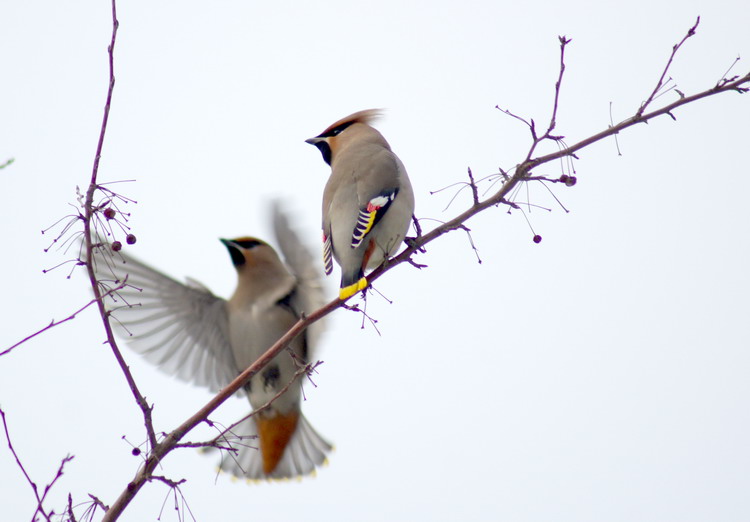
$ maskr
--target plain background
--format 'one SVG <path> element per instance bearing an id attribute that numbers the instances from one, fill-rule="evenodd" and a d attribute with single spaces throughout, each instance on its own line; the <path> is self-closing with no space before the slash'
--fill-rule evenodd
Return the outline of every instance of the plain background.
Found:
<path id="1" fill-rule="evenodd" d="M 728 93 L 678 110 L 676 122 L 666 117 L 624 132 L 617 140 L 608 139 L 578 154 L 575 188 L 550 187 L 570 212 L 564 212 L 544 187 L 532 184 L 516 198 L 537 205 L 525 214 L 543 241 L 537 245 L 522 213 L 495 208 L 468 222 L 482 261 L 479 265 L 464 233 L 458 231 L 430 245 L 421 271 L 402 265 L 375 284 L 392 303 L 372 294 L 366 303 L 380 334 L 357 314 L 341 311 L 332 316 L 318 354 L 324 362 L 303 406 L 309 421 L 337 446 L 328 466 L 301 482 L 250 485 L 215 474 L 216 459 L 188 450 L 167 457 L 160 474 L 187 481 L 181 489 L 196 520 L 280 520 L 737 521 L 750 519 L 750 392 L 748 151 L 750 96 Z M 316 150 L 303 142 L 340 117 L 368 107 L 388 110 L 378 126 L 408 168 L 417 196 L 417 213 L 426 228 L 459 212 L 471 201 L 466 190 L 450 204 L 457 187 L 430 193 L 466 179 L 467 166 L 480 178 L 512 167 L 526 156 L 530 133 L 521 123 L 497 111 L 495 104 L 546 125 L 559 65 L 558 35 L 570 36 L 557 128 L 570 144 L 631 115 L 652 90 L 672 48 L 701 14 L 698 34 L 684 45 L 669 74 L 686 94 L 712 87 L 737 57 L 750 57 L 747 1 L 574 2 L 160 2 L 132 0 L 120 3 L 113 107 L 101 164 L 100 181 L 137 180 L 112 187 L 139 203 L 125 206 L 138 241 L 129 252 L 179 279 L 190 275 L 227 298 L 234 287 L 234 272 L 219 237 L 269 236 L 267 202 L 281 196 L 309 247 L 319 255 L 320 196 L 329 171 Z M 0 9 L 0 162 L 13 157 L 16 163 L 0 172 L 2 251 L 0 258 L 0 350 L 73 311 L 90 299 L 80 268 L 69 281 L 70 264 L 43 275 L 42 271 L 71 258 L 71 253 L 47 248 L 62 225 L 43 235 L 39 232 L 76 210 L 76 188 L 88 185 L 104 104 L 111 22 L 108 1 L 55 2 L 5 2 Z M 51 479 L 65 454 L 75 454 L 46 504 L 62 510 L 68 492 L 80 503 L 91 493 L 111 504 L 139 465 L 129 446 L 144 441 L 141 417 L 109 351 L 97 315 L 90 310 L 0 358 L 0 405 L 6 411 L 15 448 L 40 488 Z M 170 430 L 209 399 L 209 393 L 166 377 L 124 347 L 125 356 L 154 410 L 158 430 Z M 36 503 L 4 443 L 0 453 L 0 519 L 29 521 Z M 121 520 L 156 520 L 166 497 L 162 520 L 179 520 L 166 486 L 156 483 L 146 486 Z M 232 399 L 213 418 L 229 423 L 247 410 L 246 402 Z M 536 172 L 558 177 L 563 167 L 551 163 Z M 330 297 L 336 293 L 338 271 L 326 282 Z M 677 99 L 673 90 L 656 103 Z M 748 71 L 746 58 L 733 71 Z"/>

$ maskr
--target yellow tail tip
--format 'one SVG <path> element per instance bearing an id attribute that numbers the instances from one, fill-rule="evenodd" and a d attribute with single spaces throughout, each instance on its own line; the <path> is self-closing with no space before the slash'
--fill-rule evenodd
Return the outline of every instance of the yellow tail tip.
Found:
<path id="1" fill-rule="evenodd" d="M 339 300 L 345 300 L 355 294 L 359 291 L 364 290 L 368 285 L 367 279 L 364 276 L 355 283 L 346 287 L 341 287 L 339 294 Z"/>

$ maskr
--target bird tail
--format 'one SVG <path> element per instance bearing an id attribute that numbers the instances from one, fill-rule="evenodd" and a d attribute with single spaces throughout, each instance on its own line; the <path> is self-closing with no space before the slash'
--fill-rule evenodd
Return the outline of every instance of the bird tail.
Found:
<path id="1" fill-rule="evenodd" d="M 356 263 L 352 263 L 353 266 L 347 271 L 345 268 L 346 263 L 340 263 L 342 266 L 342 275 L 339 296 L 341 300 L 347 299 L 359 291 L 366 289 L 369 284 L 368 280 L 364 276 L 364 271 L 377 247 L 377 243 L 373 240 L 369 240 L 366 247 L 363 247 L 361 257 Z"/>
<path id="2" fill-rule="evenodd" d="M 358 292 L 367 288 L 368 284 L 366 277 L 362 276 L 357 279 L 353 279 L 353 283 L 351 279 L 343 277 L 342 276 L 342 280 L 339 295 L 340 300 L 345 300 Z"/>
<path id="3" fill-rule="evenodd" d="M 264 459 L 257 440 L 258 428 L 255 418 L 249 418 L 234 429 L 233 433 L 239 442 L 233 442 L 234 438 L 228 441 L 239 451 L 237 453 L 225 452 L 220 465 L 221 470 L 228 472 L 237 477 L 252 480 L 287 479 L 312 474 L 316 468 L 324 464 L 328 453 L 332 450 L 331 444 L 321 437 L 309 423 L 301 412 L 297 421 L 296 428 L 273 470 L 267 473 L 264 469 Z"/>

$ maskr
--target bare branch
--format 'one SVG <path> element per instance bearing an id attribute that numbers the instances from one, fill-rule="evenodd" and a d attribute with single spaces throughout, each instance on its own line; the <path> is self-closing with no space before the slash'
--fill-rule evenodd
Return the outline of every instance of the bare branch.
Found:
<path id="1" fill-rule="evenodd" d="M 31 479 L 16 452 L 11 440 L 7 423 L 5 412 L 0 408 L 0 414 L 8 447 L 24 477 L 31 487 L 36 499 L 37 505 L 31 520 L 36 520 L 36 515 L 41 514 L 47 522 L 51 522 L 54 515 L 54 511 L 46 512 L 43 505 L 47 495 L 57 481 L 63 474 L 64 466 L 75 457 L 68 455 L 62 459 L 55 476 L 50 483 L 45 486 L 43 494 L 40 496 L 37 484 Z M 69 495 L 69 506 L 72 501 Z"/>
<path id="2" fill-rule="evenodd" d="M 414 260 L 410 258 L 408 261 L 409 263 L 410 264 L 416 268 L 419 269 L 427 268 L 429 265 L 418 263 L 414 261 Z"/>
<path id="3" fill-rule="evenodd" d="M 378 336 L 381 336 L 381 333 L 377 326 L 378 320 L 367 313 L 367 292 L 376 292 L 385 300 L 390 304 L 394 303 L 372 286 L 369 286 L 359 294 L 363 297 L 364 307 L 360 307 L 359 302 L 352 305 L 344 304 L 342 308 L 355 313 L 361 314 L 361 318 L 360 329 L 365 329 L 365 320 L 367 320 L 374 329 Z"/>
<path id="4" fill-rule="evenodd" d="M 513 113 L 507 109 L 503 109 L 497 105 L 494 107 L 507 115 L 522 122 L 528 126 L 532 133 L 532 138 L 535 138 L 535 134 L 533 130 L 533 119 L 532 123 L 521 117 Z"/>
<path id="5" fill-rule="evenodd" d="M 117 345 L 108 317 L 101 292 L 94 270 L 93 250 L 95 242 L 92 231 L 92 224 L 95 214 L 99 209 L 94 204 L 95 193 L 100 187 L 97 180 L 99 165 L 106 133 L 115 82 L 114 67 L 114 51 L 119 23 L 116 10 L 116 0 L 112 0 L 111 5 L 113 27 L 110 44 L 108 48 L 109 68 L 109 82 L 101 128 L 97 145 L 90 183 L 85 197 L 84 210 L 84 237 L 86 264 L 89 279 L 106 333 L 108 343 L 127 381 L 133 395 L 144 417 L 144 421 L 147 434 L 151 447 L 155 446 L 157 442 L 153 426 L 151 408 L 141 393 Z"/>
<path id="6" fill-rule="evenodd" d="M 163 483 L 167 485 L 171 488 L 176 488 L 180 485 L 186 482 L 186 479 L 181 479 L 178 481 L 174 481 L 166 477 L 157 475 L 151 475 L 150 480 L 153 481 L 158 481 Z"/>
<path id="7" fill-rule="evenodd" d="M 609 128 L 580 141 L 575 144 L 557 152 L 535 158 L 521 165 L 528 165 L 529 170 L 550 161 L 570 155 L 594 143 L 639 123 L 644 123 L 659 116 L 672 113 L 675 109 L 704 98 L 731 91 L 742 93 L 747 92 L 748 88 L 743 86 L 750 83 L 750 72 L 733 81 L 718 85 L 690 96 L 682 97 L 670 104 L 645 114 L 635 115 Z"/>
<path id="8" fill-rule="evenodd" d="M 536 131 L 536 125 L 533 118 L 528 121 L 506 109 L 502 109 L 496 105 L 496 108 L 507 115 L 512 117 L 524 123 L 529 127 L 532 138 L 532 143 L 528 151 L 525 162 L 530 160 L 536 149 L 537 145 L 546 140 L 551 140 L 557 142 L 561 142 L 564 136 L 552 135 L 552 131 L 555 129 L 562 82 L 565 69 L 565 48 L 572 40 L 564 36 L 559 36 L 560 48 L 560 64 L 558 78 L 555 84 L 555 91 L 552 110 L 549 124 L 547 129 L 540 137 Z M 477 205 L 476 194 L 475 196 L 475 206 Z"/>
<path id="9" fill-rule="evenodd" d="M 566 45 L 572 41 L 564 36 L 559 36 L 560 46 L 560 64 L 558 80 L 555 85 L 555 93 L 552 113 L 550 123 L 544 137 L 549 137 L 556 126 L 556 120 L 558 108 L 560 91 L 565 67 L 564 57 Z"/>
<path id="10" fill-rule="evenodd" d="M 202 422 L 224 402 L 235 393 L 274 358 L 312 323 L 319 320 L 342 306 L 345 303 L 337 298 L 308 316 L 302 318 L 258 359 L 193 415 L 165 437 L 166 438 L 154 446 L 146 461 L 134 478 L 123 491 L 104 517 L 103 522 L 108 522 L 116 519 L 132 500 L 164 456 L 168 454 L 181 440 L 189 431 Z"/>
<path id="11" fill-rule="evenodd" d="M 610 127 L 614 126 L 614 123 L 612 115 L 612 102 L 610 101 L 609 105 Z M 614 137 L 617 150 L 618 156 L 622 156 L 622 154 L 619 147 L 619 142 L 617 138 L 617 135 L 615 133 Z M 683 96 L 685 95 L 678 90 L 677 92 L 679 93 L 681 97 L 685 97 Z"/>
<path id="12" fill-rule="evenodd" d="M 96 507 L 100 507 L 103 511 L 107 511 L 110 507 L 105 504 L 98 498 L 95 495 L 89 494 L 89 496 L 92 500 L 93 505 Z"/>
<path id="13" fill-rule="evenodd" d="M 183 514 L 186 511 L 194 522 L 196 520 L 192 513 L 182 492 L 179 486 L 186 481 L 182 479 L 179 481 L 174 481 L 165 477 L 153 475 L 150 479 L 160 481 L 170 487 L 169 491 L 165 497 L 161 510 L 157 519 L 161 521 L 162 514 L 170 493 L 174 495 L 174 508 L 180 521 L 185 520 Z"/>
<path id="14" fill-rule="evenodd" d="M 66 509 L 66 515 L 68 516 L 69 522 L 77 522 L 73 509 L 73 501 L 72 496 L 69 492 L 68 497 L 68 503 Z"/>
<path id="15" fill-rule="evenodd" d="M 472 193 L 473 201 L 475 205 L 479 203 L 479 198 L 477 186 L 473 176 L 471 168 L 470 167 L 466 170 L 468 171 L 468 176 L 470 180 L 470 185 Z"/>
<path id="16" fill-rule="evenodd" d="M 280 396 L 284 394 L 297 379 L 302 375 L 308 375 L 324 362 L 318 361 L 314 363 L 309 363 L 297 369 L 286 385 L 282 388 L 270 399 L 263 405 L 229 426 L 213 439 L 207 443 L 191 443 L 179 444 L 176 446 L 203 447 L 207 446 L 214 447 L 219 440 L 224 440 L 228 442 L 225 435 L 237 426 L 246 420 L 268 409 Z"/>
<path id="17" fill-rule="evenodd" d="M 654 89 L 648 98 L 641 105 L 636 112 L 635 117 L 640 117 L 647 108 L 653 101 L 664 85 L 664 79 L 667 74 L 670 67 L 676 54 L 682 45 L 691 37 L 695 35 L 698 26 L 700 22 L 700 16 L 698 16 L 694 25 L 689 29 L 687 33 L 680 42 L 673 46 L 671 54 L 663 71 Z"/>
<path id="18" fill-rule="evenodd" d="M 115 81 L 114 72 L 114 49 L 118 25 L 115 0 L 111 0 L 113 27 L 109 53 L 110 80 L 90 184 L 85 196 L 83 221 L 84 225 L 85 262 L 95 297 L 91 304 L 96 303 L 103 321 L 109 344 L 137 403 L 142 410 L 150 447 L 139 470 L 111 506 L 107 507 L 93 496 L 94 506 L 105 509 L 104 522 L 116 520 L 148 481 L 161 481 L 177 492 L 180 482 L 154 475 L 154 471 L 167 454 L 179 447 L 194 447 L 196 443 L 182 442 L 183 438 L 201 422 L 211 423 L 207 418 L 222 404 L 242 387 L 310 325 L 339 308 L 355 309 L 337 298 L 307 316 L 303 317 L 259 358 L 182 424 L 159 440 L 156 435 L 151 418 L 151 409 L 139 390 L 117 346 L 103 301 L 108 292 L 102 293 L 93 271 L 93 253 L 96 223 L 101 211 L 109 221 L 106 211 L 116 195 L 98 184 L 97 177 Z M 674 117 L 674 112 L 683 105 L 727 91 L 747 92 L 750 74 L 740 77 L 724 78 L 711 88 L 688 97 L 681 93 L 677 101 L 647 113 L 646 109 L 652 104 L 664 87 L 664 79 L 677 51 L 684 42 L 696 32 L 698 21 L 675 47 L 654 91 L 630 118 L 567 147 L 562 136 L 552 134 L 557 125 L 557 116 L 562 82 L 565 69 L 565 49 L 570 40 L 560 36 L 560 66 L 549 125 L 543 134 L 538 135 L 534 119 L 527 120 L 498 107 L 504 113 L 525 123 L 532 134 L 532 143 L 523 161 L 507 173 L 501 169 L 502 178 L 492 174 L 490 188 L 502 183 L 494 193 L 482 200 L 472 172 L 468 169 L 469 183 L 462 183 L 472 189 L 472 205 L 460 214 L 423 234 L 418 220 L 414 219 L 417 237 L 406 240 L 406 248 L 368 275 L 370 285 L 388 271 L 402 263 L 409 263 L 420 266 L 411 259 L 418 252 L 424 252 L 428 243 L 453 230 L 463 230 L 468 234 L 473 250 L 477 252 L 466 223 L 473 216 L 491 207 L 506 205 L 516 209 L 521 207 L 512 201 L 514 192 L 524 183 L 533 180 L 565 183 L 567 187 L 575 184 L 575 176 L 562 175 L 558 180 L 532 175 L 532 170 L 554 160 L 574 157 L 577 151 L 632 126 L 663 115 Z M 536 146 L 544 140 L 553 140 L 560 149 L 553 153 L 535 156 Z M 234 425 L 226 429 L 208 445 L 233 451 L 218 443 Z M 308 364 L 296 372 L 294 379 L 316 367 Z M 129 231 L 125 220 L 115 223 L 124 231 Z M 97 189 L 106 195 L 95 203 Z M 534 233 L 534 241 L 538 243 L 542 237 Z M 292 380 L 277 396 L 281 395 L 291 384 Z M 36 492 L 36 487 L 26 476 Z M 267 404 L 252 414 L 262 410 Z"/>
<path id="19" fill-rule="evenodd" d="M 452 219 L 439 225 L 427 233 L 410 239 L 402 252 L 369 274 L 367 279 L 371 284 L 388 271 L 405 262 L 409 262 L 415 253 L 423 250 L 428 243 L 453 230 L 467 230 L 465 222 L 478 213 L 500 204 L 515 205 L 506 198 L 521 182 L 527 181 L 533 169 L 554 160 L 575 155 L 576 151 L 637 124 L 671 113 L 682 106 L 704 98 L 728 91 L 746 92 L 750 74 L 725 82 L 697 94 L 683 97 L 672 103 L 648 113 L 639 110 L 631 118 L 580 141 L 571 146 L 562 148 L 554 153 L 533 157 L 534 148 L 543 139 L 561 140 L 559 136 L 553 136 L 547 132 L 541 137 L 537 137 L 533 120 L 529 124 L 534 140 L 526 159 L 516 167 L 513 175 L 503 174 L 503 183 L 494 194 L 472 206 Z M 115 520 L 132 500 L 164 456 L 180 444 L 181 439 L 198 424 L 207 420 L 208 416 L 245 384 L 311 324 L 346 304 L 342 300 L 334 299 L 323 307 L 302 318 L 258 359 L 193 415 L 154 446 L 151 453 L 133 479 L 105 515 L 104 522 Z M 575 176 L 568 176 L 564 181 L 561 176 L 560 182 L 575 184 Z M 535 233 L 534 242 L 540 242 L 542 238 Z M 561 40 L 562 47 L 570 40 Z M 523 121 L 523 119 L 503 111 Z M 563 78 L 561 72 L 558 82 Z"/>
<path id="20" fill-rule="evenodd" d="M 596 142 L 620 132 L 639 123 L 643 123 L 663 115 L 672 113 L 682 106 L 704 98 L 731 91 L 742 93 L 747 92 L 750 81 L 750 72 L 731 81 L 722 82 L 708 89 L 690 96 L 681 97 L 672 103 L 648 113 L 637 113 L 616 125 L 611 125 L 606 129 L 556 152 L 527 159 L 516 167 L 513 175 L 505 178 L 504 182 L 498 191 L 493 195 L 466 210 L 454 218 L 438 226 L 411 244 L 398 255 L 390 260 L 387 265 L 379 267 L 368 276 L 368 281 L 372 282 L 401 263 L 408 261 L 418 248 L 423 248 L 426 244 L 451 231 L 457 229 L 470 218 L 488 208 L 502 203 L 510 204 L 506 198 L 520 182 L 527 181 L 532 170 L 546 163 L 568 156 Z M 575 184 L 575 176 L 568 176 L 565 180 L 566 185 Z M 535 243 L 542 238 L 535 235 Z"/>
<path id="21" fill-rule="evenodd" d="M 24 338 L 0 353 L 0 357 L 9 353 L 16 348 L 28 341 L 52 328 L 76 318 L 76 316 L 89 307 L 97 302 L 97 299 L 93 299 L 64 319 L 57 321 L 53 320 L 45 327 Z M 102 295 L 102 299 L 106 296 L 116 292 L 125 285 L 120 285 L 111 289 Z"/>

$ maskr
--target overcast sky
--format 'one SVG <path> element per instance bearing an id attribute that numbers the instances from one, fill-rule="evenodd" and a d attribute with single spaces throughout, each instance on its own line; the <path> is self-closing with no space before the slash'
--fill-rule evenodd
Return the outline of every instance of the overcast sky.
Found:
<path id="1" fill-rule="evenodd" d="M 468 222 L 482 261 L 479 265 L 463 231 L 434 242 L 418 260 L 430 268 L 398 267 L 375 285 L 393 304 L 373 293 L 366 303 L 380 334 L 354 313 L 340 311 L 331 317 L 317 356 L 324 361 L 302 407 L 312 426 L 336 445 L 328 466 L 301 482 L 249 485 L 215 473 L 216 459 L 187 449 L 169 456 L 158 473 L 187 481 L 181 488 L 196 520 L 278 520 L 737 521 L 750 519 L 750 221 L 748 160 L 750 96 L 729 93 L 680 109 L 675 116 L 633 128 L 613 138 L 580 152 L 575 188 L 551 187 L 569 214 L 538 184 L 516 198 L 537 205 L 526 216 L 543 241 L 537 245 L 522 213 L 495 208 Z M 750 70 L 750 7 L 746 1 L 572 2 L 163 2 L 121 1 L 115 62 L 117 81 L 99 180 L 137 180 L 114 187 L 139 203 L 127 205 L 138 241 L 128 252 L 179 279 L 191 276 L 226 298 L 233 292 L 235 273 L 219 237 L 254 235 L 271 239 L 266 202 L 281 196 L 310 247 L 320 252 L 320 197 L 329 172 L 318 151 L 303 142 L 339 118 L 362 108 L 387 109 L 379 128 L 408 168 L 424 229 L 459 212 L 470 203 L 469 193 L 434 192 L 464 178 L 468 166 L 479 178 L 512 167 L 525 157 L 530 137 L 524 125 L 494 109 L 497 104 L 541 124 L 548 122 L 559 59 L 558 35 L 570 36 L 557 128 L 570 144 L 629 116 L 652 91 L 672 47 L 701 14 L 701 26 L 673 63 L 671 75 L 680 91 L 691 94 L 714 85 L 739 54 L 738 74 Z M 112 29 L 108 2 L 5 2 L 0 8 L 0 162 L 16 158 L 0 175 L 3 254 L 0 258 L 0 350 L 84 305 L 90 295 L 80 270 L 69 280 L 70 265 L 42 274 L 72 256 L 62 251 L 43 252 L 61 226 L 44 235 L 39 232 L 76 210 L 76 185 L 84 189 L 90 176 L 108 80 L 106 51 Z M 138 468 L 129 446 L 145 439 L 140 414 L 108 348 L 97 315 L 90 310 L 0 358 L 0 404 L 8 417 L 13 442 L 29 473 L 41 486 L 50 480 L 65 454 L 75 455 L 49 497 L 60 511 L 69 491 L 77 503 L 92 494 L 111 504 Z M 211 398 L 208 392 L 171 379 L 125 348 L 124 354 L 153 409 L 157 429 L 168 432 Z M 3 521 L 30 520 L 34 498 L 3 442 L 0 449 L 0 503 Z M 146 486 L 121 520 L 156 520 L 168 490 L 158 482 Z M 211 418 L 229 423 L 247 411 L 246 400 L 232 399 Z M 327 283 L 329 297 L 337 295 L 338 267 Z M 161 520 L 178 520 L 170 497 Z M 535 172 L 558 177 L 562 168 L 551 164 Z M 658 103 L 677 99 L 670 91 Z"/>

